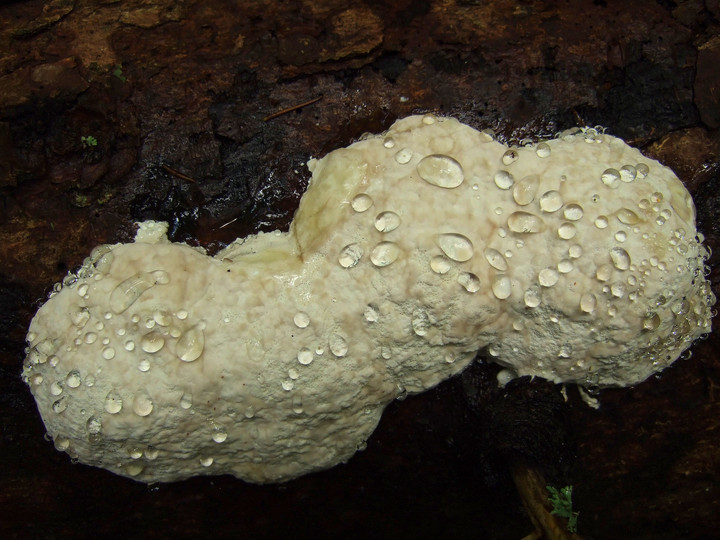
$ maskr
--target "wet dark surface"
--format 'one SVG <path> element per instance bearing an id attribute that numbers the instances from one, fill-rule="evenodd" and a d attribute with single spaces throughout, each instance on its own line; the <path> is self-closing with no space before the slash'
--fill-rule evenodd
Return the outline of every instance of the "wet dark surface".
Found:
<path id="1" fill-rule="evenodd" d="M 580 534 L 588 538 L 713 538 L 720 528 L 720 366 L 717 331 L 664 373 L 632 389 L 604 390 L 598 412 L 582 404 L 575 389 L 568 387 L 566 404 L 558 387 L 539 381 L 517 380 L 504 389 L 495 387 L 495 367 L 481 365 L 431 391 L 391 405 L 365 450 L 347 464 L 279 486 L 253 486 L 224 476 L 149 487 L 71 462 L 43 438 L 44 428 L 20 376 L 26 326 L 48 289 L 99 244 L 130 239 L 134 220 L 169 220 L 173 239 L 203 245 L 214 251 L 240 235 L 287 228 L 309 177 L 304 162 L 418 111 L 452 115 L 477 128 L 493 127 L 504 141 L 549 134 L 576 125 L 602 125 L 673 167 L 695 196 L 699 223 L 715 253 L 710 262 L 716 267 L 720 235 L 718 62 L 718 1 L 438 2 L 280 2 L 245 1 L 208 2 L 55 0 L 8 3 L 0 8 L 0 387 L 0 534 L 7 538 L 164 537 L 337 538 L 520 538 L 533 530 L 507 470 L 517 462 L 539 467 L 555 485 L 573 484 Z M 321 96 L 319 101 L 267 121 L 268 115 Z M 711 276 L 717 294 L 718 269 Z"/>

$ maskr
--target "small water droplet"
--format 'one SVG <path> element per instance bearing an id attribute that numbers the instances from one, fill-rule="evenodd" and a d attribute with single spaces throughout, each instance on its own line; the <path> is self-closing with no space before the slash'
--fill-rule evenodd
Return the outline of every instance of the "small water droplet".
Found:
<path id="1" fill-rule="evenodd" d="M 84 336 L 83 341 L 88 344 L 92 344 L 96 342 L 98 337 L 98 335 L 94 332 L 87 332 Z"/>
<path id="2" fill-rule="evenodd" d="M 649 330 L 651 331 L 656 329 L 660 326 L 661 320 L 658 314 L 654 313 L 648 313 L 644 319 L 642 325 L 644 330 Z"/>
<path id="3" fill-rule="evenodd" d="M 621 298 L 625 296 L 626 292 L 626 286 L 622 283 L 616 283 L 612 284 L 610 289 L 613 296 L 617 298 Z"/>
<path id="4" fill-rule="evenodd" d="M 209 467 L 213 464 L 214 460 L 212 456 L 208 456 L 206 457 L 201 457 L 200 460 L 200 464 L 204 467 Z"/>
<path id="5" fill-rule="evenodd" d="M 557 265 L 558 271 L 561 273 L 565 274 L 570 272 L 574 269 L 574 265 L 571 261 L 567 259 L 562 259 Z"/>
<path id="6" fill-rule="evenodd" d="M 403 148 L 395 154 L 395 159 L 397 163 L 402 164 L 406 164 L 410 162 L 413 156 L 413 151 L 408 148 Z"/>
<path id="7" fill-rule="evenodd" d="M 386 211 L 377 215 L 375 222 L 375 227 L 379 232 L 386 233 L 392 232 L 394 230 L 401 224 L 401 219 L 399 215 L 394 212 L 390 211 Z"/>
<path id="8" fill-rule="evenodd" d="M 65 382 L 66 386 L 73 389 L 79 387 L 82 381 L 80 374 L 78 370 L 72 370 L 67 374 Z"/>
<path id="9" fill-rule="evenodd" d="M 114 348 L 107 346 L 109 347 L 105 347 L 102 351 L 102 357 L 106 360 L 112 360 L 115 356 L 116 353 Z"/>
<path id="10" fill-rule="evenodd" d="M 551 148 L 548 144 L 544 142 L 540 142 L 537 146 L 536 149 L 536 153 L 538 157 L 542 158 L 546 158 L 550 156 L 551 152 Z"/>
<path id="11" fill-rule="evenodd" d="M 101 433 L 102 429 L 102 424 L 100 418 L 92 416 L 86 421 L 86 427 L 89 434 L 93 435 L 97 435 Z"/>
<path id="12" fill-rule="evenodd" d="M 119 393 L 113 390 L 111 390 L 107 395 L 105 399 L 104 406 L 104 410 L 110 414 L 115 414 L 119 413 L 122 409 L 123 401 Z"/>
<path id="13" fill-rule="evenodd" d="M 501 170 L 494 174 L 493 180 L 497 187 L 501 189 L 506 190 L 510 189 L 514 184 L 514 178 L 512 174 L 505 170 Z"/>
<path id="14" fill-rule="evenodd" d="M 191 393 L 185 392 L 182 396 L 179 404 L 181 408 L 187 410 L 191 408 L 193 403 L 193 397 Z"/>
<path id="15" fill-rule="evenodd" d="M 54 412 L 59 414 L 63 412 L 67 409 L 68 403 L 67 396 L 63 396 L 55 401 L 52 405 L 52 409 Z"/>
<path id="16" fill-rule="evenodd" d="M 81 297 L 85 297 L 87 294 L 89 289 L 89 285 L 86 283 L 82 283 L 77 289 L 77 294 Z"/>
<path id="17" fill-rule="evenodd" d="M 224 427 L 217 425 L 213 427 L 212 436 L 213 441 L 217 443 L 223 443 L 227 438 L 227 432 Z"/>
<path id="18" fill-rule="evenodd" d="M 466 290 L 471 293 L 474 293 L 480 290 L 481 284 L 480 280 L 475 274 L 467 272 L 461 272 L 458 276 L 457 280 L 460 285 Z"/>
<path id="19" fill-rule="evenodd" d="M 204 334 L 201 323 L 187 330 L 178 340 L 176 344 L 176 354 L 181 361 L 186 362 L 192 362 L 196 360 L 202 355 L 204 348 Z"/>
<path id="20" fill-rule="evenodd" d="M 539 272 L 538 277 L 538 281 L 541 286 L 546 287 L 552 287 L 558 282 L 559 278 L 559 274 L 555 269 L 551 268 L 545 268 Z"/>
<path id="21" fill-rule="evenodd" d="M 502 272 L 506 271 L 508 268 L 508 264 L 504 256 L 497 250 L 493 248 L 488 248 L 484 250 L 484 254 L 489 264 L 494 268 Z"/>
<path id="22" fill-rule="evenodd" d="M 538 179 L 537 175 L 528 175 L 513 186 L 513 197 L 516 203 L 521 206 L 527 205 L 533 202 L 535 198 L 538 186 Z"/>
<path id="23" fill-rule="evenodd" d="M 305 312 L 301 311 L 295 314 L 293 320 L 295 325 L 299 328 L 305 328 L 309 325 L 310 321 L 309 315 Z"/>
<path id="24" fill-rule="evenodd" d="M 165 340 L 162 334 L 158 332 L 151 332 L 144 335 L 141 339 L 141 347 L 144 352 L 149 353 L 153 353 L 157 352 L 162 349 L 165 344 Z"/>
<path id="25" fill-rule="evenodd" d="M 627 239 L 627 233 L 624 231 L 617 231 L 614 236 L 617 241 L 620 242 L 625 242 Z"/>
<path id="26" fill-rule="evenodd" d="M 630 266 L 631 260 L 630 256 L 627 251 L 619 247 L 615 247 L 610 250 L 610 256 L 614 266 L 619 270 L 627 270 Z"/>
<path id="27" fill-rule="evenodd" d="M 435 154 L 424 157 L 418 164 L 417 169 L 418 175 L 427 182 L 433 185 L 444 188 L 455 188 L 462 184 L 464 177 L 464 172 L 462 166 L 454 159 L 448 156 L 439 154 Z"/>
<path id="28" fill-rule="evenodd" d="M 283 380 L 281 384 L 283 390 L 287 391 L 291 391 L 294 387 L 294 382 L 291 380 Z"/>
<path id="29" fill-rule="evenodd" d="M 451 264 L 449 259 L 443 255 L 436 255 L 430 259 L 430 266 L 433 271 L 438 274 L 444 274 L 448 272 L 451 268 Z"/>
<path id="30" fill-rule="evenodd" d="M 339 357 L 343 357 L 347 354 L 348 350 L 348 345 L 346 340 L 341 336 L 337 334 L 330 335 L 329 346 L 330 350 L 334 356 Z"/>
<path id="31" fill-rule="evenodd" d="M 551 190 L 544 193 L 541 197 L 539 202 L 541 210 L 546 213 L 550 213 L 554 212 L 558 210 L 562 207 L 563 203 L 562 197 L 558 191 Z"/>
<path id="32" fill-rule="evenodd" d="M 536 287 L 532 287 L 527 289 L 524 295 L 524 301 L 526 306 L 532 308 L 537 307 L 541 301 L 541 297 L 540 292 Z"/>
<path id="33" fill-rule="evenodd" d="M 501 159 L 503 164 L 507 166 L 511 164 L 517 160 L 519 156 L 518 152 L 514 149 L 508 149 L 503 154 Z"/>
<path id="34" fill-rule="evenodd" d="M 598 267 L 596 273 L 596 279 L 603 282 L 607 281 L 611 278 L 613 270 L 611 265 L 607 264 Z"/>
<path id="35" fill-rule="evenodd" d="M 114 313 L 119 314 L 123 312 L 127 309 L 146 291 L 158 282 L 151 272 L 138 272 L 115 287 L 111 293 L 110 298 L 110 308 Z"/>
<path id="36" fill-rule="evenodd" d="M 370 258 L 372 264 L 378 267 L 384 267 L 390 265 L 398 259 L 401 253 L 400 249 L 396 243 L 386 241 L 378 244 L 371 253 Z"/>
<path id="37" fill-rule="evenodd" d="M 150 370 L 151 364 L 149 360 L 150 359 L 145 358 L 140 361 L 138 365 L 138 369 L 142 372 L 146 372 Z"/>
<path id="38" fill-rule="evenodd" d="M 352 243 L 344 247 L 341 251 L 338 260 L 341 266 L 345 268 L 351 268 L 357 265 L 363 255 L 363 251 L 361 247 L 356 243 Z"/>
<path id="39" fill-rule="evenodd" d="M 636 172 L 638 177 L 641 178 L 645 178 L 649 173 L 649 166 L 643 163 L 639 163 L 637 164 L 636 165 Z"/>
<path id="40" fill-rule="evenodd" d="M 602 173 L 601 178 L 602 182 L 607 186 L 613 189 L 619 187 L 620 173 L 616 169 L 612 168 L 608 168 Z"/>
<path id="41" fill-rule="evenodd" d="M 134 341 L 130 340 L 129 340 L 124 343 L 124 347 L 127 351 L 131 352 L 134 351 L 135 347 L 135 345 Z"/>
<path id="42" fill-rule="evenodd" d="M 413 311 L 411 324 L 414 333 L 419 336 L 423 336 L 426 335 L 430 325 L 430 320 L 428 315 L 426 311 L 420 308 L 417 308 Z"/>
<path id="43" fill-rule="evenodd" d="M 83 328 L 87 323 L 89 321 L 90 317 L 89 309 L 86 307 L 81 307 L 76 309 L 71 312 L 71 320 L 73 324 L 79 328 Z"/>
<path id="44" fill-rule="evenodd" d="M 576 259 L 581 257 L 583 253 L 583 250 L 581 246 L 577 244 L 570 246 L 568 250 L 568 256 L 573 259 Z"/>
<path id="45" fill-rule="evenodd" d="M 627 208 L 622 208 L 617 211 L 615 215 L 620 222 L 627 225 L 634 225 L 640 222 L 640 219 L 636 213 L 631 210 Z"/>
<path id="46" fill-rule="evenodd" d="M 145 391 L 141 390 L 135 396 L 133 402 L 133 412 L 140 417 L 144 417 L 149 415 L 152 411 L 154 406 L 153 401 L 150 397 Z"/>
<path id="47" fill-rule="evenodd" d="M 447 257 L 458 262 L 464 262 L 470 260 L 473 255 L 473 244 L 468 238 L 463 235 L 456 233 L 449 233 L 437 235 L 436 240 L 437 244 Z"/>
<path id="48" fill-rule="evenodd" d="M 594 221 L 594 225 L 599 229 L 604 229 L 608 227 L 609 223 L 607 217 L 603 215 L 597 217 Z"/>
<path id="49" fill-rule="evenodd" d="M 176 317 L 180 320 L 185 320 L 188 316 L 189 314 L 187 310 L 181 309 L 176 313 Z"/>
<path id="50" fill-rule="evenodd" d="M 373 202 L 371 197 L 365 193 L 357 194 L 351 201 L 351 206 L 355 212 L 361 213 L 366 211 L 372 206 Z"/>
<path id="51" fill-rule="evenodd" d="M 564 223 L 560 225 L 557 231 L 558 236 L 562 239 L 568 240 L 573 238 L 576 234 L 577 231 L 575 226 L 571 223 Z"/>
<path id="52" fill-rule="evenodd" d="M 369 303 L 366 307 L 364 311 L 364 317 L 367 322 L 376 322 L 379 320 L 380 314 L 377 307 Z"/>
<path id="53" fill-rule="evenodd" d="M 523 211 L 513 212 L 509 217 L 507 222 L 508 227 L 512 232 L 525 234 L 529 234 L 542 232 L 545 228 L 545 223 L 539 216 Z"/>
<path id="54" fill-rule="evenodd" d="M 384 147 L 390 149 L 394 147 L 395 146 L 395 142 L 393 138 L 389 137 L 388 137 L 384 139 L 383 144 Z"/>
<path id="55" fill-rule="evenodd" d="M 636 168 L 632 165 L 625 165 L 619 171 L 620 175 L 620 179 L 624 182 L 631 182 L 635 180 L 637 173 Z"/>
<path id="56" fill-rule="evenodd" d="M 573 203 L 565 206 L 563 213 L 566 220 L 573 221 L 578 221 L 583 217 L 584 213 L 583 208 L 579 204 Z"/>

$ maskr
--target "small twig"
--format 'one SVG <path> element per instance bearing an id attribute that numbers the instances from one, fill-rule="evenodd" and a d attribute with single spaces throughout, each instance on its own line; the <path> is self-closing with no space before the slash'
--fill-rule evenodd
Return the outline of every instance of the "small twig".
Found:
<path id="1" fill-rule="evenodd" d="M 322 99 L 323 97 L 321 94 L 320 96 L 299 104 L 286 108 L 276 112 L 264 117 L 263 121 L 268 121 L 275 118 L 293 111 L 315 103 Z"/>
<path id="2" fill-rule="evenodd" d="M 162 163 L 161 168 L 170 174 L 179 178 L 186 181 L 194 183 L 197 182 L 193 178 L 182 173 L 172 168 L 164 163 Z"/>

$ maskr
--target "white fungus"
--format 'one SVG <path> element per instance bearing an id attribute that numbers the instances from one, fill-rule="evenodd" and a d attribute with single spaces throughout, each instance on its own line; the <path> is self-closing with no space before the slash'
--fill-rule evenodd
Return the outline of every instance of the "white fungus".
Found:
<path id="1" fill-rule="evenodd" d="M 385 135 L 368 138 L 309 163 L 313 176 L 289 231 L 261 234 L 238 240 L 214 257 L 187 245 L 168 242 L 166 223 L 141 223 L 134 243 L 97 247 L 76 274 L 65 279 L 31 321 L 24 373 L 54 445 L 79 460 L 143 482 L 172 481 L 202 474 L 230 474 L 255 483 L 283 481 L 345 461 L 364 445 L 389 402 L 408 393 L 422 392 L 464 369 L 482 349 L 514 376 L 528 375 L 589 386 L 634 385 L 673 362 L 698 337 L 709 332 L 714 297 L 705 276 L 707 252 L 696 236 L 694 203 L 672 171 L 611 136 L 603 135 L 587 145 L 582 130 L 531 146 L 510 149 L 454 119 L 414 116 L 396 122 Z"/>

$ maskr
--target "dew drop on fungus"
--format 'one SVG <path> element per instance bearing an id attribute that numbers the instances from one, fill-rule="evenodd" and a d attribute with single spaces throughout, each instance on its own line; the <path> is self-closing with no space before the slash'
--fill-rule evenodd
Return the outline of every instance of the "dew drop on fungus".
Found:
<path id="1" fill-rule="evenodd" d="M 115 356 L 116 353 L 114 348 L 112 347 L 105 347 L 102 352 L 102 357 L 106 360 L 112 360 Z"/>
<path id="2" fill-rule="evenodd" d="M 133 412 L 137 415 L 143 417 L 148 416 L 152 411 L 154 406 L 153 401 L 147 393 L 143 391 L 139 391 L 135 396 L 133 402 Z"/>
<path id="3" fill-rule="evenodd" d="M 364 193 L 356 195 L 351 202 L 351 206 L 355 212 L 361 213 L 366 211 L 372 206 L 373 202 L 371 197 Z"/>
<path id="4" fill-rule="evenodd" d="M 412 150 L 408 148 L 404 148 L 395 154 L 395 159 L 397 163 L 402 164 L 406 164 L 410 162 L 413 156 Z"/>
<path id="5" fill-rule="evenodd" d="M 576 234 L 576 228 L 573 224 L 569 223 L 564 223 L 560 225 L 557 231 L 558 236 L 562 239 L 568 240 L 573 238 Z"/>
<path id="6" fill-rule="evenodd" d="M 602 182 L 607 186 L 613 189 L 619 187 L 620 173 L 616 169 L 612 168 L 608 168 L 602 173 L 601 178 Z"/>
<path id="7" fill-rule="evenodd" d="M 622 223 L 628 225 L 634 225 L 640 222 L 640 219 L 636 213 L 629 209 L 625 208 L 621 208 L 616 214 L 618 220 Z"/>
<path id="8" fill-rule="evenodd" d="M 545 268 L 539 272 L 538 277 L 538 281 L 542 287 L 552 287 L 558 282 L 559 278 L 559 274 L 555 269 L 551 268 Z"/>
<path id="9" fill-rule="evenodd" d="M 563 213 L 566 220 L 573 221 L 578 221 L 583 217 L 584 213 L 583 208 L 579 204 L 573 203 L 565 206 Z"/>
<path id="10" fill-rule="evenodd" d="M 562 198 L 559 192 L 552 190 L 544 193 L 541 197 L 539 202 L 541 210 L 544 212 L 549 213 L 555 212 L 561 208 L 563 204 Z"/>
<path id="11" fill-rule="evenodd" d="M 411 324 L 414 333 L 419 336 L 423 336 L 427 334 L 430 324 L 429 316 L 425 310 L 418 308 L 413 311 Z"/>
<path id="12" fill-rule="evenodd" d="M 551 148 L 549 144 L 545 142 L 541 142 L 537 145 L 536 149 L 536 153 L 538 157 L 543 158 L 550 156 L 551 152 Z"/>
<path id="13" fill-rule="evenodd" d="M 396 261 L 399 258 L 401 251 L 397 244 L 393 242 L 381 242 L 372 250 L 370 257 L 371 263 L 377 267 L 384 267 L 389 265 Z"/>
<path id="14" fill-rule="evenodd" d="M 399 215 L 394 212 L 390 211 L 386 211 L 377 215 L 375 222 L 375 227 L 379 232 L 386 233 L 392 232 L 394 230 L 400 225 L 401 221 Z"/>
<path id="15" fill-rule="evenodd" d="M 512 284 L 510 279 L 506 276 L 499 276 L 492 282 L 492 291 L 495 297 L 502 300 L 507 298 L 511 295 L 512 291 Z"/>
<path id="16" fill-rule="evenodd" d="M 176 354 L 181 361 L 186 362 L 192 362 L 196 360 L 201 356 L 204 349 L 204 333 L 201 325 L 195 325 L 183 333 L 176 343 Z"/>
<path id="17" fill-rule="evenodd" d="M 460 186 L 464 179 L 464 172 L 462 166 L 454 159 L 448 156 L 440 154 L 432 154 L 421 159 L 417 166 L 417 171 L 419 176 L 428 183 L 439 187 L 451 189 Z"/>
<path id="18" fill-rule="evenodd" d="M 617 247 L 610 249 L 610 256 L 614 266 L 619 270 L 627 270 L 630 266 L 631 260 L 630 256 L 626 250 L 622 248 Z"/>
<path id="19" fill-rule="evenodd" d="M 438 274 L 446 274 L 451 268 L 451 264 L 448 258 L 443 255 L 436 255 L 431 258 L 429 263 L 432 271 Z"/>
<path id="20" fill-rule="evenodd" d="M 540 292 L 535 288 L 531 288 L 525 291 L 524 297 L 524 301 L 526 306 L 532 308 L 537 307 L 541 301 L 540 296 Z"/>
<path id="21" fill-rule="evenodd" d="M 538 179 L 537 175 L 528 175 L 513 186 L 513 197 L 516 203 L 521 206 L 526 206 L 534 201 L 538 186 Z"/>
<path id="22" fill-rule="evenodd" d="M 303 365 L 308 365 L 312 362 L 314 358 L 314 354 L 312 350 L 306 347 L 299 349 L 297 356 L 298 362 Z"/>
<path id="23" fill-rule="evenodd" d="M 514 182 L 514 178 L 512 174 L 507 171 L 501 170 L 494 174 L 493 180 L 497 187 L 504 190 L 508 190 L 513 186 Z"/>
<path id="24" fill-rule="evenodd" d="M 505 151 L 501 159 L 504 165 L 510 165 L 518 159 L 519 155 L 517 150 L 511 148 Z"/>
<path id="25" fill-rule="evenodd" d="M 79 387 L 81 383 L 81 378 L 80 374 L 78 370 L 72 370 L 67 374 L 65 382 L 66 386 L 73 389 Z"/>
<path id="26" fill-rule="evenodd" d="M 512 213 L 507 219 L 508 228 L 513 232 L 518 233 L 529 234 L 542 232 L 545 227 L 545 223 L 540 217 L 530 213 L 521 211 Z"/>
<path id="27" fill-rule="evenodd" d="M 457 280 L 460 285 L 466 290 L 471 293 L 474 293 L 480 290 L 481 284 L 480 280 L 475 274 L 467 272 L 461 272 L 458 276 Z"/>
<path id="28" fill-rule="evenodd" d="M 580 308 L 583 312 L 587 313 L 591 313 L 595 310 L 597 302 L 594 294 L 590 293 L 586 293 L 581 296 L 580 302 Z"/>
<path id="29" fill-rule="evenodd" d="M 337 334 L 333 334 L 329 340 L 329 346 L 330 350 L 334 356 L 339 357 L 343 357 L 347 354 L 348 350 L 348 345 L 346 340 L 341 336 Z"/>
<path id="30" fill-rule="evenodd" d="M 122 409 L 123 401 L 119 393 L 113 390 L 111 390 L 107 395 L 105 399 L 104 406 L 104 410 L 110 414 L 115 414 L 119 413 Z"/>
<path id="31" fill-rule="evenodd" d="M 484 252 L 485 257 L 489 264 L 494 268 L 502 272 L 506 271 L 508 269 L 508 265 L 507 261 L 503 255 L 497 250 L 493 248 L 487 248 Z"/>
<path id="32" fill-rule="evenodd" d="M 116 314 L 120 314 L 130 307 L 145 291 L 154 286 L 158 282 L 153 273 L 147 272 L 138 272 L 115 287 L 111 293 L 110 298 L 110 308 Z"/>
<path id="33" fill-rule="evenodd" d="M 310 317 L 306 312 L 300 311 L 295 314 L 293 320 L 295 325 L 299 328 L 305 328 L 309 325 L 310 321 Z"/>
<path id="34" fill-rule="evenodd" d="M 603 229 L 607 228 L 609 224 L 608 220 L 606 216 L 601 215 L 597 217 L 594 221 L 594 223 L 595 227 L 599 229 Z"/>
<path id="35" fill-rule="evenodd" d="M 153 353 L 157 352 L 162 349 L 165 344 L 165 340 L 162 334 L 158 332 L 151 332 L 141 337 L 141 347 L 144 352 L 149 353 Z"/>
<path id="36" fill-rule="evenodd" d="M 458 262 L 464 262 L 469 260 L 473 255 L 473 244 L 468 238 L 463 235 L 455 233 L 448 233 L 446 234 L 441 234 L 436 237 L 437 244 L 447 257 Z"/>
<path id="37" fill-rule="evenodd" d="M 338 261 L 342 267 L 347 268 L 351 268 L 357 265 L 363 255 L 363 251 L 361 247 L 355 243 L 351 243 L 353 244 L 346 245 L 341 251 L 338 258 Z"/>

